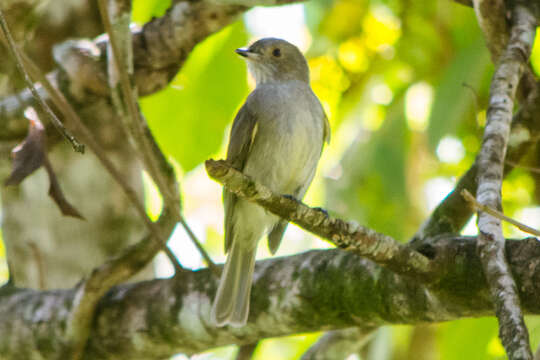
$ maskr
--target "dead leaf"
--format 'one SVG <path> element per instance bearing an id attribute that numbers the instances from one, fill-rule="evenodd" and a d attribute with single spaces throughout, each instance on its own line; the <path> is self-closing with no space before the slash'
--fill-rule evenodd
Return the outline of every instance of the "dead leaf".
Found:
<path id="1" fill-rule="evenodd" d="M 29 127 L 28 134 L 24 141 L 13 149 L 11 155 L 13 159 L 13 167 L 12 172 L 8 179 L 4 182 L 6 186 L 19 184 L 29 175 L 42 166 L 46 156 L 45 149 L 45 133 L 44 128 L 37 116 L 28 119 L 29 121 Z"/>
<path id="2" fill-rule="evenodd" d="M 59 208 L 63 215 L 84 219 L 80 212 L 69 203 L 65 197 L 59 183 L 56 175 L 47 155 L 45 130 L 37 114 L 32 107 L 25 111 L 25 116 L 29 122 L 29 127 L 28 134 L 22 143 L 16 146 L 12 151 L 13 165 L 12 173 L 5 182 L 5 186 L 14 185 L 19 185 L 25 178 L 44 165 L 49 178 L 50 185 L 49 188 L 49 194 Z"/>
<path id="3" fill-rule="evenodd" d="M 49 177 L 50 184 L 49 189 L 49 195 L 54 201 L 58 206 L 63 215 L 78 218 L 82 220 L 86 220 L 79 211 L 68 202 L 63 193 L 59 184 L 57 177 L 48 160 L 49 159 L 45 159 L 45 168 Z"/>

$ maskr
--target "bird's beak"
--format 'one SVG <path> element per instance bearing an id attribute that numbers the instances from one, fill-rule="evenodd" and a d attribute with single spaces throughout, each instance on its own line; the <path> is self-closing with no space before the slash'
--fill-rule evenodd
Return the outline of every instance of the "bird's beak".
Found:
<path id="1" fill-rule="evenodd" d="M 250 52 L 249 49 L 239 48 L 234 51 L 239 55 L 243 57 L 249 58 L 255 53 Z"/>

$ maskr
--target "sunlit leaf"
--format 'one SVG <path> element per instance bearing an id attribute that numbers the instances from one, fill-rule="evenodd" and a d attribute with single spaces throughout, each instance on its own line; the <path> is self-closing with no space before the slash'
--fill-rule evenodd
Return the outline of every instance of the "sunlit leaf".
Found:
<path id="1" fill-rule="evenodd" d="M 169 8 L 171 4 L 171 0 L 134 0 L 132 4 L 132 20 L 139 24 L 143 24 L 149 21 L 153 17 L 162 16 L 167 8 Z"/>
<path id="2" fill-rule="evenodd" d="M 534 45 L 533 46 L 531 55 L 530 60 L 532 66 L 536 74 L 540 76 L 540 32 L 539 28 L 537 28 Z"/>
<path id="3" fill-rule="evenodd" d="M 479 360 L 495 359 L 499 358 L 496 353 L 497 349 L 496 344 L 493 339 L 497 337 L 497 321 L 493 316 L 492 318 L 470 319 L 459 320 L 441 325 L 438 332 L 441 355 L 441 360 L 461 360 L 465 358 Z"/>

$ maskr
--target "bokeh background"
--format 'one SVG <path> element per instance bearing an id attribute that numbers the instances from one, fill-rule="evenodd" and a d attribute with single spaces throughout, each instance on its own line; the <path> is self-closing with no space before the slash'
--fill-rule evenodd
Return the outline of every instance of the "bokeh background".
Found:
<path id="1" fill-rule="evenodd" d="M 252 9 L 239 20 L 197 46 L 180 72 L 165 90 L 140 100 L 141 107 L 160 145 L 175 166 L 180 179 L 186 218 L 213 258 L 223 262 L 223 211 L 221 203 L 221 187 L 207 177 L 201 162 L 209 158 L 224 158 L 231 121 L 255 82 L 247 74 L 245 62 L 232 51 L 262 37 L 270 36 L 283 38 L 297 45 L 308 57 L 313 89 L 322 102 L 331 124 L 333 140 L 324 150 L 318 173 L 305 199 L 308 204 L 325 208 L 333 215 L 352 220 L 403 241 L 408 240 L 435 206 L 442 200 L 472 163 L 479 148 L 486 117 L 487 98 L 493 67 L 472 9 L 450 1 L 366 0 L 314 0 L 304 4 Z M 396 360 L 401 359 L 504 359 L 504 351 L 497 337 L 497 324 L 493 317 L 432 325 L 383 327 L 377 331 L 363 353 L 350 359 Z M 533 227 L 540 227 L 540 177 L 530 170 L 516 169 L 504 180 L 503 191 L 505 213 Z M 256 351 L 254 359 L 297 359 L 322 334 L 314 333 L 261 341 Z M 277 254 L 281 256 L 331 245 L 291 225 Z M 178 227 L 169 243 L 183 264 L 195 269 L 203 266 L 201 258 L 182 229 Z M 161 16 L 171 2 L 162 0 L 134 0 L 133 21 L 141 26 L 153 16 Z M 156 218 L 162 206 L 159 195 L 148 176 L 143 173 L 147 211 Z M 190 357 L 194 359 L 233 359 L 237 348 L 230 346 Z M 527 317 L 533 347 L 540 343 L 540 318 Z M 159 257 L 155 264 L 158 277 L 169 277 L 173 271 L 165 257 Z M 0 240 L 0 283 L 8 277 L 4 248 Z M 535 44 L 531 61 L 536 72 L 540 74 L 540 45 Z M 505 224 L 505 236 L 524 237 L 523 233 Z M 464 228 L 464 234 L 476 234 L 475 218 Z M 270 255 L 262 241 L 258 251 L 259 259 Z M 539 150 L 529 155 L 530 163 L 538 163 Z M 176 355 L 174 360 L 187 359 L 186 355 Z"/>

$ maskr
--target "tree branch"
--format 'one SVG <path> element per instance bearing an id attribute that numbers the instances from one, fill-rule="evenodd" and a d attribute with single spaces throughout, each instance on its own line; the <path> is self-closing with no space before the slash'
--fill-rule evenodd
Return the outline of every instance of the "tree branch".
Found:
<path id="1" fill-rule="evenodd" d="M 168 224 L 169 220 L 164 220 L 157 223 L 152 222 L 148 217 L 144 208 L 135 191 L 128 183 L 124 177 L 108 157 L 102 146 L 97 141 L 70 104 L 59 90 L 55 88 L 45 76 L 41 73 L 37 67 L 22 51 L 21 57 L 34 81 L 39 81 L 48 92 L 51 99 L 67 120 L 69 126 L 73 127 L 79 136 L 91 149 L 131 202 L 147 227 L 151 235 L 148 239 L 143 240 L 141 246 L 147 249 L 143 257 L 139 256 L 134 257 L 130 251 L 116 259 L 112 260 L 93 272 L 91 276 L 79 285 L 77 295 L 73 300 L 75 303 L 67 327 L 68 342 L 71 347 L 68 353 L 72 359 L 79 359 L 82 353 L 90 331 L 90 326 L 97 302 L 110 287 L 132 276 L 149 262 L 155 255 L 157 251 L 152 251 L 145 242 L 149 239 L 169 256 L 178 269 L 180 266 L 171 250 L 167 247 L 166 242 L 172 231 L 173 227 Z M 166 219 L 171 215 L 164 215 Z M 167 214 L 167 210 L 162 213 Z"/>
<path id="2" fill-rule="evenodd" d="M 469 203 L 471 207 L 475 208 L 479 211 L 485 212 L 494 217 L 502 221 L 505 221 L 513 225 L 522 231 L 526 233 L 530 234 L 534 236 L 540 236 L 540 231 L 516 220 L 506 216 L 501 212 L 487 206 L 478 203 L 476 199 L 467 190 L 463 190 L 462 195 L 465 199 Z"/>
<path id="3" fill-rule="evenodd" d="M 478 178 L 477 201 L 484 206 L 501 209 L 501 193 L 505 154 L 509 136 L 515 95 L 519 80 L 524 71 L 532 46 L 536 25 L 536 19 L 525 7 L 518 5 L 513 10 L 513 24 L 510 38 L 493 77 L 490 92 L 490 99 L 482 147 L 478 156 Z M 504 254 L 504 239 L 500 220 L 481 210 L 478 215 L 478 224 L 479 234 L 477 247 L 494 303 L 496 315 L 499 320 L 500 338 L 510 359 L 532 359 L 527 328 L 524 323 L 516 287 Z"/>
<path id="4" fill-rule="evenodd" d="M 354 223 L 331 217 L 323 210 L 319 208 L 312 208 L 293 198 L 274 194 L 270 189 L 234 169 L 224 160 L 216 161 L 207 159 L 206 168 L 209 176 L 221 183 L 229 190 L 239 196 L 256 203 L 273 213 L 298 225 L 306 230 L 331 242 L 337 246 L 368 258 L 398 273 L 425 280 L 432 278 L 436 275 L 427 257 L 399 243 L 390 237 L 379 233 Z"/>
<path id="5" fill-rule="evenodd" d="M 477 20 L 486 40 L 486 44 L 490 52 L 493 63 L 497 63 L 508 42 L 509 33 L 506 20 L 506 8 L 504 0 L 473 0 L 473 5 Z"/>
<path id="6" fill-rule="evenodd" d="M 92 336 L 85 350 L 84 359 L 163 359 L 180 352 L 191 354 L 229 344 L 249 344 L 261 339 L 307 332 L 365 326 L 378 326 L 392 324 L 412 324 L 447 321 L 463 317 L 488 316 L 492 314 L 492 304 L 475 250 L 475 238 L 445 238 L 432 247 L 435 262 L 443 275 L 439 282 L 428 287 L 396 274 L 352 253 L 338 249 L 312 251 L 288 257 L 277 257 L 257 262 L 248 325 L 242 328 L 216 328 L 212 326 L 209 315 L 212 301 L 217 285 L 217 280 L 210 271 L 182 272 L 174 278 L 119 285 L 111 289 L 100 302 L 93 323 Z M 63 359 L 59 355 L 65 347 L 65 323 L 77 289 L 41 291 L 7 288 L 0 290 L 0 352 L 4 359 L 38 358 Z M 535 266 L 540 255 L 540 243 L 535 237 L 527 240 L 507 242 L 508 259 L 518 283 L 524 310 L 529 313 L 540 314 L 540 266 Z"/>
<path id="7" fill-rule="evenodd" d="M 76 152 L 84 153 L 84 145 L 80 144 L 74 136 L 70 134 L 61 122 L 47 104 L 40 96 L 37 90 L 25 69 L 18 51 L 10 32 L 1 7 L 0 8 L 0 27 L 8 46 L 7 46 L 13 57 L 17 66 L 30 90 L 31 93 L 43 111 L 47 116 L 51 122 L 62 135 L 72 146 Z"/>
<path id="8" fill-rule="evenodd" d="M 233 22 L 242 13 L 249 8 L 245 6 L 202 1 L 194 2 L 175 1 L 163 16 L 146 23 L 142 29 L 132 29 L 134 76 L 134 83 L 141 96 L 152 94 L 166 87 L 184 63 L 193 48 L 207 37 Z M 53 83 L 68 83 L 69 96 L 80 102 L 95 102 L 95 97 L 110 97 L 107 72 L 106 58 L 100 55 L 104 54 L 109 42 L 108 38 L 101 36 L 92 41 L 85 40 L 69 41 L 56 45 L 53 51 L 58 68 L 50 73 L 54 78 Z M 34 103 L 26 95 L 20 105 L 14 101 L 18 97 L 10 97 L 0 100 L 0 112 L 6 119 L 17 116 L 22 113 L 25 107 Z"/>
<path id="9" fill-rule="evenodd" d="M 70 345 L 61 352 L 70 358 L 74 360 L 83 358 L 84 350 L 90 335 L 97 305 L 100 300 L 111 287 L 127 280 L 147 265 L 163 247 L 151 235 L 145 237 L 139 242 L 127 249 L 124 253 L 117 257 L 109 260 L 92 272 L 88 278 L 80 282 L 74 290 L 73 302 L 66 323 L 66 343 Z M 164 213 L 158 221 L 158 225 L 167 233 L 172 233 L 175 223 L 170 215 Z"/>
<path id="10" fill-rule="evenodd" d="M 107 7 L 106 0 L 97 0 L 105 28 L 109 36 L 108 62 L 109 81 L 113 103 L 116 103 L 117 112 L 123 121 L 124 128 L 146 169 L 157 186 L 164 200 L 165 205 L 183 226 L 190 238 L 209 267 L 215 269 L 215 265 L 206 251 L 194 234 L 181 214 L 178 186 L 174 172 L 172 168 L 155 142 L 139 109 L 137 89 L 132 87 L 133 79 L 132 45 L 129 24 L 131 6 L 129 1 L 120 0 L 110 0 Z"/>

